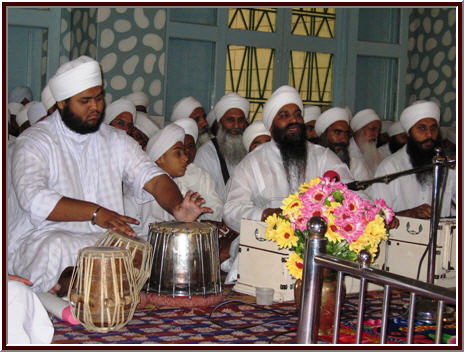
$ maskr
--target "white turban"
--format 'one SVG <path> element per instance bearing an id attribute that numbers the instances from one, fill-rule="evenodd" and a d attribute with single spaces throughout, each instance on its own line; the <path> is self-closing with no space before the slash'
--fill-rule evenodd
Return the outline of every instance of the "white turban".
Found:
<path id="1" fill-rule="evenodd" d="M 210 127 L 212 127 L 214 122 L 215 120 L 216 122 L 216 115 L 214 109 L 211 109 L 209 113 L 207 115 L 206 119 L 209 126 Z"/>
<path id="2" fill-rule="evenodd" d="M 288 104 L 296 104 L 300 109 L 303 113 L 303 105 L 302 100 L 300 95 L 296 89 L 288 85 L 284 85 L 277 89 L 266 102 L 264 105 L 262 115 L 262 120 L 266 129 L 270 130 L 273 121 L 278 111 L 284 106 Z"/>
<path id="3" fill-rule="evenodd" d="M 41 93 L 41 100 L 46 109 L 47 110 L 53 106 L 56 102 L 54 97 L 53 97 L 52 93 L 48 84 L 44 87 L 44 88 Z"/>
<path id="4" fill-rule="evenodd" d="M 216 103 L 214 109 L 216 116 L 216 120 L 219 122 L 224 115 L 229 109 L 236 108 L 241 110 L 244 114 L 246 119 L 248 120 L 248 116 L 250 107 L 248 100 L 242 97 L 236 93 L 232 92 L 225 95 Z"/>
<path id="5" fill-rule="evenodd" d="M 381 119 L 381 127 L 380 134 L 388 133 L 388 130 L 390 126 L 395 122 L 390 120 Z"/>
<path id="6" fill-rule="evenodd" d="M 195 144 L 198 138 L 198 127 L 196 122 L 191 118 L 181 118 L 183 119 L 176 120 L 174 123 L 184 129 L 185 133 L 190 135 L 194 138 Z"/>
<path id="7" fill-rule="evenodd" d="M 387 132 L 390 138 L 394 136 L 405 132 L 402 126 L 401 125 L 400 121 L 396 121 L 389 127 Z"/>
<path id="8" fill-rule="evenodd" d="M 374 121 L 380 121 L 379 117 L 373 109 L 366 109 L 359 111 L 352 119 L 350 123 L 351 129 L 355 132 L 359 130 L 368 124 Z"/>
<path id="9" fill-rule="evenodd" d="M 429 101 L 424 101 L 422 102 L 414 103 L 403 110 L 400 116 L 400 120 L 401 124 L 405 131 L 409 132 L 410 128 L 414 126 L 417 122 L 425 118 L 431 118 L 435 119 L 439 124 L 440 120 L 440 111 L 439 107 L 435 102 Z"/>
<path id="10" fill-rule="evenodd" d="M 173 122 L 180 119 L 184 118 L 188 118 L 193 111 L 197 108 L 202 106 L 200 102 L 194 98 L 190 96 L 181 99 L 177 102 L 176 103 L 173 108 L 170 120 Z"/>
<path id="11" fill-rule="evenodd" d="M 48 115 L 46 110 L 42 102 L 33 102 L 29 109 L 27 113 L 28 119 L 30 123 L 31 126 L 35 124 L 42 118 L 47 116 Z"/>
<path id="12" fill-rule="evenodd" d="M 329 127 L 334 123 L 338 121 L 346 121 L 349 125 L 349 115 L 347 110 L 343 108 L 338 107 L 334 107 L 327 110 L 320 115 L 317 119 L 315 126 L 315 131 L 318 136 L 321 136 L 326 130 Z"/>
<path id="13" fill-rule="evenodd" d="M 164 127 L 165 121 L 165 117 L 163 116 L 158 116 L 150 115 L 150 119 L 161 129 Z"/>
<path id="14" fill-rule="evenodd" d="M 10 92 L 8 96 L 8 103 L 14 102 L 18 103 L 22 102 L 24 98 L 26 98 L 30 101 L 32 101 L 32 92 L 30 88 L 26 86 L 17 86 L 11 91 Z"/>
<path id="15" fill-rule="evenodd" d="M 309 105 L 305 105 L 303 115 L 305 124 L 309 122 L 317 119 L 321 114 L 321 110 L 319 106 Z"/>
<path id="16" fill-rule="evenodd" d="M 242 138 L 243 143 L 247 152 L 249 151 L 250 146 L 256 137 L 263 135 L 271 136 L 270 132 L 265 127 L 262 121 L 255 121 L 247 127 L 244 132 Z"/>
<path id="17" fill-rule="evenodd" d="M 136 118 L 134 122 L 134 126 L 145 134 L 149 138 L 155 134 L 156 132 L 160 130 L 156 124 L 151 120 L 149 118 L 147 114 L 143 112 L 137 111 L 136 114 Z"/>
<path id="18" fill-rule="evenodd" d="M 178 142 L 184 142 L 185 134 L 184 129 L 176 124 L 169 124 L 164 128 L 158 131 L 149 139 L 146 150 L 147 154 L 155 161 L 159 159 L 162 155 Z"/>
<path id="19" fill-rule="evenodd" d="M 10 102 L 12 103 L 8 103 L 8 111 L 9 111 L 11 115 L 15 115 L 15 117 L 24 106 L 22 104 L 14 102 Z"/>
<path id="20" fill-rule="evenodd" d="M 19 127 L 21 127 L 21 125 L 27 121 L 28 121 L 28 111 L 31 106 L 32 106 L 33 102 L 30 102 L 23 106 L 23 107 L 18 113 L 16 116 L 16 121 Z"/>
<path id="21" fill-rule="evenodd" d="M 50 79 L 49 83 L 50 89 L 54 97 L 57 102 L 62 101 L 90 88 L 102 85 L 102 79 L 100 66 L 98 62 L 87 56 L 81 56 L 78 58 L 68 62 L 60 66 L 54 76 Z"/>
<path id="22" fill-rule="evenodd" d="M 143 106 L 146 108 L 147 108 L 149 103 L 149 99 L 148 95 L 143 92 L 135 92 L 123 97 L 128 100 L 129 100 L 136 106 Z"/>
<path id="23" fill-rule="evenodd" d="M 103 123 L 109 124 L 120 114 L 124 112 L 129 112 L 132 116 L 134 122 L 134 118 L 136 115 L 136 109 L 134 105 L 131 101 L 122 98 L 120 99 L 115 101 L 106 107 L 105 112 L 104 119 Z"/>
<path id="24" fill-rule="evenodd" d="M 353 117 L 352 112 L 352 111 L 349 106 L 345 106 L 344 108 L 347 112 L 349 117 L 350 122 Z"/>

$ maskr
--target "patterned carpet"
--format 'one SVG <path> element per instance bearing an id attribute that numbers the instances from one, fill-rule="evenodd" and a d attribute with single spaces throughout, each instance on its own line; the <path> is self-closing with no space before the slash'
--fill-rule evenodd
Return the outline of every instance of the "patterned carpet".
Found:
<path id="1" fill-rule="evenodd" d="M 296 340 L 297 318 L 293 301 L 264 307 L 255 305 L 255 298 L 247 295 L 236 293 L 226 287 L 222 306 L 212 307 L 189 308 L 157 307 L 150 305 L 136 311 L 132 320 L 122 329 L 106 333 L 89 332 L 82 326 L 72 326 L 58 319 L 54 320 L 55 332 L 53 343 L 58 344 L 270 344 L 294 344 Z M 407 299 L 399 294 L 392 294 L 390 313 L 388 344 L 406 344 L 407 326 Z M 366 305 L 366 315 L 362 343 L 379 344 L 381 322 L 380 317 L 382 301 L 378 294 L 369 293 Z M 345 300 L 342 312 L 340 343 L 347 344 L 355 343 L 356 329 L 357 297 L 350 297 Z M 429 344 L 433 343 L 434 326 L 423 324 L 416 324 L 414 343 Z M 455 323 L 445 325 L 443 343 L 456 343 L 454 338 L 456 329 Z M 331 343 L 331 336 L 320 336 L 320 343 Z"/>

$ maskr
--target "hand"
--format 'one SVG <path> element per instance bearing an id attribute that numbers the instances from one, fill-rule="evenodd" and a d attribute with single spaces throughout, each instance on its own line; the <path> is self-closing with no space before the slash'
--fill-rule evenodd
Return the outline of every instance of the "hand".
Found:
<path id="1" fill-rule="evenodd" d="M 32 286 L 33 285 L 31 281 L 28 280 L 18 276 L 14 275 L 12 275 L 8 274 L 8 280 L 18 281 L 23 283 L 28 286 Z"/>
<path id="2" fill-rule="evenodd" d="M 115 212 L 105 208 L 101 208 L 98 212 L 95 218 L 94 223 L 103 228 L 107 228 L 112 230 L 120 234 L 127 235 L 133 237 L 137 236 L 133 230 L 127 223 L 139 225 L 139 221 L 133 218 L 121 215 Z"/>
<path id="3" fill-rule="evenodd" d="M 188 191 L 185 196 L 183 200 L 179 205 L 174 208 L 173 214 L 175 218 L 179 221 L 190 222 L 195 221 L 201 214 L 206 213 L 211 213 L 214 211 L 207 207 L 200 207 L 200 205 L 204 203 L 204 199 L 196 192 Z"/>
<path id="4" fill-rule="evenodd" d="M 264 210 L 262 214 L 261 221 L 265 221 L 268 216 L 270 216 L 274 214 L 280 215 L 282 213 L 282 209 L 278 208 L 268 208 Z"/>
<path id="5" fill-rule="evenodd" d="M 417 207 L 402 211 L 397 213 L 396 215 L 424 219 L 430 219 L 430 218 L 432 214 L 432 209 L 430 205 L 426 203 L 423 204 Z"/>
<path id="6" fill-rule="evenodd" d="M 386 224 L 386 229 L 388 230 L 395 229 L 399 227 L 399 219 L 395 216 L 392 220 L 387 226 Z"/>

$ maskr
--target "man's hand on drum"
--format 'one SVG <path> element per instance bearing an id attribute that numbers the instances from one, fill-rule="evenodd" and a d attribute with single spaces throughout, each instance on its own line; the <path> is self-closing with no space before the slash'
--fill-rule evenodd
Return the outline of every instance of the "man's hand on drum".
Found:
<path id="1" fill-rule="evenodd" d="M 107 228 L 112 230 L 120 234 L 127 235 L 133 237 L 137 236 L 133 229 L 127 224 L 133 224 L 138 225 L 139 221 L 133 218 L 121 215 L 115 212 L 108 209 L 102 207 L 97 213 L 94 220 L 95 224 L 103 228 Z"/>
<path id="2" fill-rule="evenodd" d="M 188 191 L 185 196 L 182 202 L 174 208 L 173 213 L 174 217 L 179 221 L 190 222 L 195 221 L 201 214 L 206 213 L 211 213 L 214 211 L 207 207 L 201 207 L 199 206 L 205 202 L 198 192 Z"/>

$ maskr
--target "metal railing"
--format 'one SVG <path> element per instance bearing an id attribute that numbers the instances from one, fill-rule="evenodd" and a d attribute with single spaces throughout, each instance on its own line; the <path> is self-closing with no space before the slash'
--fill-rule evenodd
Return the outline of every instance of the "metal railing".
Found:
<path id="1" fill-rule="evenodd" d="M 416 300 L 416 296 L 426 297 L 437 301 L 435 344 L 441 343 L 442 335 L 444 310 L 445 304 L 456 305 L 456 295 L 448 289 L 424 282 L 369 267 L 370 257 L 368 251 L 361 251 L 358 263 L 341 259 L 325 254 L 325 248 L 327 240 L 324 236 L 327 226 L 323 219 L 318 217 L 313 217 L 310 221 L 309 230 L 311 234 L 306 240 L 305 248 L 302 295 L 300 313 L 297 334 L 297 343 L 302 344 L 318 343 L 319 311 L 321 296 L 323 267 L 338 271 L 335 310 L 333 338 L 332 342 L 336 344 L 338 340 L 342 303 L 343 280 L 345 274 L 360 278 L 359 303 L 357 318 L 356 343 L 360 344 L 362 340 L 364 308 L 367 282 L 384 285 L 380 344 L 386 343 L 390 294 L 392 288 L 410 292 L 407 341 L 408 345 L 413 343 Z"/>

